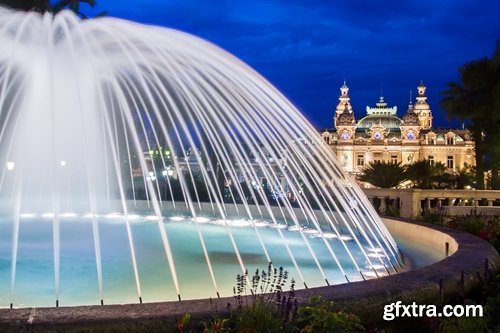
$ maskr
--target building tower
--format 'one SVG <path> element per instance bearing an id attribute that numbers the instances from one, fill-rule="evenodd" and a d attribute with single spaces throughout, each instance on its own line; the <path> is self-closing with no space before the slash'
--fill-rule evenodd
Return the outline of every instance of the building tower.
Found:
<path id="1" fill-rule="evenodd" d="M 336 110 L 334 116 L 334 127 L 338 126 L 337 125 L 337 120 L 340 114 L 347 112 L 351 114 L 353 113 L 352 107 L 350 103 L 350 98 L 348 93 L 349 89 L 344 80 L 344 83 L 340 88 L 341 93 L 339 97 L 339 102 L 336 108 Z"/>
<path id="2" fill-rule="evenodd" d="M 337 132 L 341 141 L 345 142 L 346 140 L 350 140 L 350 141 L 354 140 L 356 121 L 354 114 L 348 110 L 348 106 L 346 104 L 344 111 L 337 118 L 337 122 L 336 126 Z"/>
<path id="3" fill-rule="evenodd" d="M 337 156 L 345 170 L 353 170 L 353 147 L 355 136 L 356 119 L 355 118 L 353 112 L 349 112 L 347 103 L 343 112 L 339 114 L 336 120 L 336 127 L 338 135 L 337 148 Z"/>
<path id="4" fill-rule="evenodd" d="M 412 102 L 410 96 L 410 100 L 406 114 L 403 116 L 401 126 L 401 136 L 403 143 L 419 144 L 420 126 L 420 122 L 418 117 L 414 110 L 414 106 Z"/>
<path id="5" fill-rule="evenodd" d="M 416 98 L 416 103 L 414 107 L 414 111 L 418 117 L 419 122 L 421 129 L 425 130 L 432 128 L 432 119 L 433 119 L 431 110 L 429 105 L 427 101 L 426 91 L 426 87 L 421 80 L 421 82 L 417 88 L 418 94 Z"/>

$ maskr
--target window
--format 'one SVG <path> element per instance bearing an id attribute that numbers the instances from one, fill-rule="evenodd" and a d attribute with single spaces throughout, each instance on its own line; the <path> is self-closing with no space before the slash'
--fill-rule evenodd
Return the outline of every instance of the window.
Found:
<path id="1" fill-rule="evenodd" d="M 362 154 L 358 154 L 357 157 L 357 166 L 364 166 L 364 155 Z"/>
<path id="2" fill-rule="evenodd" d="M 396 155 L 391 155 L 390 157 L 391 163 L 397 164 L 398 162 L 398 156 Z"/>
<path id="3" fill-rule="evenodd" d="M 380 162 L 382 157 L 382 153 L 374 153 L 374 162 Z"/>
<path id="4" fill-rule="evenodd" d="M 447 156 L 447 168 L 452 169 L 454 168 L 454 157 L 452 156 Z"/>
<path id="5" fill-rule="evenodd" d="M 435 161 L 434 162 L 434 157 L 433 155 L 429 155 L 428 158 L 429 163 L 432 165 L 434 165 Z"/>
<path id="6" fill-rule="evenodd" d="M 447 144 L 449 145 L 453 145 L 454 143 L 454 138 L 450 136 L 448 136 L 447 139 Z"/>

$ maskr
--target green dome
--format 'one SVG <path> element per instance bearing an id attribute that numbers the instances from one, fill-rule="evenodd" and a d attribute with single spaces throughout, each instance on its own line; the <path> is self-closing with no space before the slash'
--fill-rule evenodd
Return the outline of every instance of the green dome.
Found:
<path id="1" fill-rule="evenodd" d="M 356 124 L 356 129 L 370 129 L 374 125 L 382 125 L 386 129 L 396 130 L 400 130 L 402 120 L 398 117 L 394 115 L 387 115 L 373 114 L 364 117 Z"/>

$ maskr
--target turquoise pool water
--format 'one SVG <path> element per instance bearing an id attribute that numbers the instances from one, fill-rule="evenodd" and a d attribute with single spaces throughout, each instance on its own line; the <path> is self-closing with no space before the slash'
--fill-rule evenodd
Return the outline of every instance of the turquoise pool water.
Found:
<path id="1" fill-rule="evenodd" d="M 12 249 L 12 223 L 0 223 L 0 307 L 8 307 L 12 300 L 15 307 L 34 306 L 55 306 L 53 231 L 52 219 L 48 218 L 22 218 L 20 224 L 19 240 L 13 300 L 11 296 Z M 87 218 L 69 218 L 61 221 L 60 249 L 60 306 L 100 304 L 92 228 Z M 137 303 L 139 299 L 133 269 L 125 224 L 119 219 L 100 218 L 99 222 L 100 242 L 102 257 L 104 304 Z M 131 225 L 143 302 L 176 300 L 177 296 L 158 228 L 158 222 L 142 218 L 133 221 Z M 196 223 L 187 220 L 179 221 L 166 220 L 165 224 L 172 250 L 182 299 L 216 297 L 216 290 L 212 282 L 196 228 Z M 198 223 L 209 254 L 215 277 L 221 296 L 232 296 L 237 274 L 241 271 L 226 227 L 218 223 Z M 251 275 L 256 269 L 266 269 L 268 263 L 253 227 L 244 226 L 247 222 L 243 221 L 239 226 L 232 226 L 231 230 L 244 263 Z M 286 229 L 281 229 L 308 287 L 321 286 L 326 284 L 299 233 Z M 303 288 L 297 271 L 276 228 L 272 228 L 261 222 L 258 228 L 266 248 L 276 267 L 283 266 L 297 282 L 297 288 Z M 444 255 L 426 247 L 420 247 L 411 240 L 394 236 L 401 250 L 415 268 L 443 259 Z M 323 242 L 313 234 L 308 234 L 307 238 L 330 283 L 345 283 L 346 279 L 338 268 Z M 347 254 L 338 239 L 328 239 L 350 280 L 361 280 L 360 274 L 347 258 Z M 345 242 L 357 259 L 363 257 L 352 239 L 346 238 Z M 367 261 L 357 263 L 363 270 L 370 272 L 369 265 Z"/>

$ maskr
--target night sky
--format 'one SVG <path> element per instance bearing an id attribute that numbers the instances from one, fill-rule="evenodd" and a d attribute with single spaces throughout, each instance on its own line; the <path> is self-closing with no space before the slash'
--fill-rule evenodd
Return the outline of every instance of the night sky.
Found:
<path id="1" fill-rule="evenodd" d="M 419 1 L 315 0 L 252 0 L 98 0 L 96 11 L 108 9 L 108 15 L 147 24 L 164 26 L 189 32 L 214 43 L 240 58 L 259 72 L 277 87 L 319 128 L 332 127 L 333 110 L 338 100 L 339 88 L 345 79 L 350 89 L 351 100 L 357 118 L 363 117 L 367 105 L 374 106 L 383 88 L 383 94 L 390 105 L 397 105 L 399 116 L 406 112 L 410 91 L 414 94 L 421 79 L 427 85 L 429 100 L 435 119 L 435 126 L 460 126 L 459 122 L 447 122 L 444 111 L 439 108 L 440 93 L 446 88 L 446 83 L 458 79 L 458 67 L 467 61 L 492 55 L 496 40 L 500 38 L 500 0 L 423 0 Z"/>

